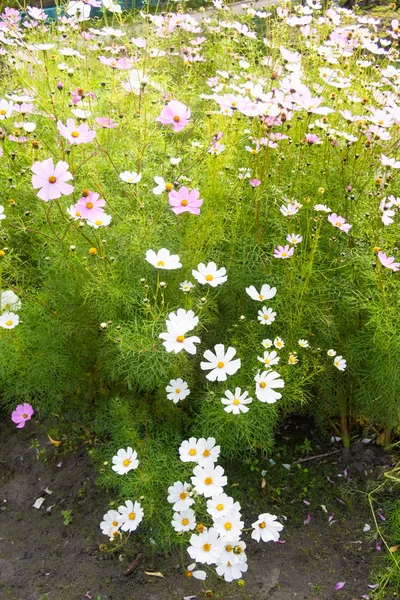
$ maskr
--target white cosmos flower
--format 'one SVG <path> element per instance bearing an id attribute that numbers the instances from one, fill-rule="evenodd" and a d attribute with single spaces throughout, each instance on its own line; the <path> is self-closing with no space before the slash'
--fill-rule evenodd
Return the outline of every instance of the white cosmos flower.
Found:
<path id="1" fill-rule="evenodd" d="M 270 325 L 274 321 L 276 316 L 276 312 L 274 312 L 272 308 L 266 308 L 264 305 L 261 310 L 258 311 L 258 317 L 257 317 L 261 324 L 266 325 Z"/>
<path id="2" fill-rule="evenodd" d="M 214 521 L 215 520 L 224 517 L 232 511 L 236 512 L 240 512 L 241 508 L 239 502 L 235 502 L 233 498 L 224 493 L 222 493 L 212 497 L 211 499 L 207 500 L 207 511 Z"/>
<path id="3" fill-rule="evenodd" d="M 215 287 L 227 281 L 226 269 L 222 267 L 218 269 L 216 264 L 213 262 L 209 262 L 207 265 L 200 263 L 197 268 L 197 270 L 192 270 L 192 274 L 195 278 L 200 284 L 207 284 L 211 286 L 211 287 Z"/>
<path id="4" fill-rule="evenodd" d="M 272 347 L 273 343 L 272 340 L 268 339 L 264 339 L 263 341 L 262 339 L 262 346 L 267 349 Z"/>
<path id="5" fill-rule="evenodd" d="M 180 378 L 176 379 L 172 379 L 166 387 L 167 395 L 167 399 L 172 400 L 176 404 L 181 400 L 185 399 L 190 393 L 190 389 L 188 388 L 188 384 Z"/>
<path id="6" fill-rule="evenodd" d="M 136 530 L 143 518 L 143 511 L 139 502 L 135 501 L 134 504 L 131 500 L 127 500 L 124 505 L 118 507 L 118 511 L 121 516 L 121 527 L 122 531 L 132 531 Z"/>
<path id="7" fill-rule="evenodd" d="M 93 227 L 96 229 L 103 226 L 108 226 L 111 222 L 112 220 L 112 216 L 108 214 L 104 213 L 102 215 L 98 215 L 94 220 L 87 219 L 86 222 L 88 225 Z"/>
<path id="8" fill-rule="evenodd" d="M 165 180 L 160 176 L 156 176 L 155 175 L 154 180 L 157 185 L 153 190 L 152 190 L 155 195 L 160 195 L 164 192 L 168 192 L 172 191 L 174 187 L 172 183 L 165 182 Z"/>
<path id="9" fill-rule="evenodd" d="M 241 392 L 241 388 L 237 387 L 236 386 L 234 395 L 229 389 L 225 393 L 225 397 L 221 398 L 221 401 L 225 406 L 224 410 L 228 413 L 236 414 L 245 413 L 250 409 L 246 405 L 252 403 L 252 398 L 247 398 L 248 394 L 248 391 Z"/>
<path id="10" fill-rule="evenodd" d="M 175 313 L 173 312 L 169 313 L 167 323 L 167 328 L 169 323 L 178 327 L 182 327 L 182 329 L 185 329 L 185 332 L 189 331 L 193 329 L 198 325 L 199 319 L 194 313 L 194 311 L 190 310 L 186 311 L 184 308 L 179 308 Z"/>
<path id="11" fill-rule="evenodd" d="M 299 362 L 297 357 L 295 353 L 291 353 L 288 358 L 288 364 L 293 365 L 298 363 Z"/>
<path id="12" fill-rule="evenodd" d="M 4 206 L 0 205 L 0 221 L 6 218 L 6 214 L 4 214 Z"/>
<path id="13" fill-rule="evenodd" d="M 180 290 L 186 293 L 190 292 L 194 287 L 194 284 L 190 282 L 185 280 L 184 282 L 180 283 Z"/>
<path id="14" fill-rule="evenodd" d="M 256 395 L 259 400 L 266 403 L 271 404 L 275 402 L 282 397 L 281 393 L 275 391 L 275 388 L 279 389 L 284 387 L 284 381 L 280 377 L 279 373 L 275 371 L 265 371 L 260 374 L 259 371 L 255 378 L 256 386 Z"/>
<path id="15" fill-rule="evenodd" d="M 240 563 L 246 562 L 247 558 L 245 552 L 246 546 L 245 542 L 241 541 L 239 537 L 228 536 L 224 538 L 225 545 L 219 560 L 219 564 L 226 564 L 229 562 L 233 565 Z"/>
<path id="16" fill-rule="evenodd" d="M 127 183 L 134 184 L 135 184 L 141 181 L 142 175 L 135 172 L 123 171 L 119 176 L 121 180 Z"/>
<path id="17" fill-rule="evenodd" d="M 146 251 L 146 261 L 153 265 L 155 267 L 161 269 L 171 270 L 181 268 L 182 266 L 178 255 L 170 254 L 169 250 L 165 248 L 161 248 L 157 253 L 155 251 L 150 249 Z"/>
<path id="18" fill-rule="evenodd" d="M 314 210 L 318 212 L 323 212 L 330 213 L 331 211 L 331 209 L 325 205 L 323 204 L 317 204 L 314 206 Z"/>
<path id="19" fill-rule="evenodd" d="M 230 537 L 239 538 L 241 534 L 244 523 L 241 519 L 241 513 L 237 511 L 230 510 L 224 517 L 220 517 L 214 520 L 214 527 L 221 537 Z"/>
<path id="20" fill-rule="evenodd" d="M 267 284 L 263 284 L 261 288 L 260 292 L 258 292 L 254 285 L 246 288 L 246 293 L 254 300 L 262 302 L 266 300 L 271 299 L 275 296 L 277 291 L 275 287 L 271 287 Z"/>
<path id="21" fill-rule="evenodd" d="M 200 438 L 197 443 L 198 459 L 198 464 L 204 467 L 211 465 L 217 461 L 219 457 L 220 451 L 220 446 L 217 446 L 215 438 L 210 437 L 208 438 Z"/>
<path id="22" fill-rule="evenodd" d="M 205 580 L 207 576 L 206 572 L 202 570 L 195 570 L 196 566 L 196 563 L 193 563 L 187 567 L 186 576 L 188 578 L 194 577 L 196 579 L 201 580 Z"/>
<path id="23" fill-rule="evenodd" d="M 14 292 L 10 290 L 5 290 L 7 291 L 1 292 L 0 302 L 1 304 L 1 310 L 7 310 L 11 309 L 15 312 L 21 308 L 21 303 L 18 297 Z"/>
<path id="24" fill-rule="evenodd" d="M 190 492 L 193 486 L 185 482 L 177 481 L 173 485 L 168 487 L 168 494 L 167 501 L 171 504 L 173 504 L 173 510 L 178 512 L 186 510 L 194 503 L 194 499 L 190 496 Z"/>
<path id="25" fill-rule="evenodd" d="M 225 353 L 225 348 L 223 344 L 218 344 L 214 346 L 215 354 L 210 350 L 206 350 L 203 356 L 208 362 L 201 362 L 200 365 L 201 369 L 210 371 L 206 376 L 207 379 L 211 381 L 224 381 L 227 379 L 227 375 L 232 375 L 237 372 L 241 365 L 241 360 L 237 359 L 233 360 L 233 358 L 236 354 L 236 350 L 232 347 L 229 347 Z"/>
<path id="26" fill-rule="evenodd" d="M 203 495 L 207 498 L 223 493 L 223 488 L 227 483 L 227 478 L 224 474 L 224 469 L 219 465 L 215 466 L 211 464 L 204 467 L 200 465 L 196 466 L 193 471 L 193 475 L 191 478 L 192 483 L 197 493 Z"/>
<path id="27" fill-rule="evenodd" d="M 280 536 L 279 532 L 283 530 L 283 525 L 277 521 L 277 516 L 267 513 L 263 514 L 259 515 L 258 520 L 252 524 L 253 530 L 251 537 L 259 543 L 261 539 L 264 542 L 273 541 L 277 541 Z"/>
<path id="28" fill-rule="evenodd" d="M 286 240 L 291 244 L 296 245 L 302 242 L 303 239 L 301 235 L 292 233 L 287 235 Z"/>
<path id="29" fill-rule="evenodd" d="M 299 339 L 298 342 L 299 346 L 303 348 L 308 348 L 309 346 L 309 342 L 307 340 L 303 339 Z"/>
<path id="30" fill-rule="evenodd" d="M 8 118 L 12 115 L 13 109 L 13 103 L 12 101 L 8 102 L 7 101 L 6 99 L 1 99 L 0 102 L 0 120 L 3 120 Z"/>
<path id="31" fill-rule="evenodd" d="M 228 582 L 242 578 L 242 573 L 246 572 L 248 568 L 245 555 L 243 560 L 234 564 L 232 564 L 229 560 L 225 562 L 219 562 L 216 567 L 216 571 L 219 576 L 223 576 L 225 581 Z"/>
<path id="32" fill-rule="evenodd" d="M 115 538 L 119 533 L 119 529 L 121 524 L 121 516 L 119 512 L 115 510 L 109 510 L 103 517 L 103 521 L 99 524 L 103 534 L 107 535 L 111 540 Z"/>
<path id="33" fill-rule="evenodd" d="M 189 509 L 174 513 L 172 522 L 170 523 L 176 532 L 186 532 L 195 529 L 196 525 L 195 513 L 192 509 Z"/>
<path id="34" fill-rule="evenodd" d="M 12 329 L 16 327 L 19 323 L 19 316 L 16 314 L 12 312 L 6 311 L 0 317 L 0 327 L 6 329 Z"/>
<path id="35" fill-rule="evenodd" d="M 330 349 L 327 351 L 327 355 L 331 357 L 335 357 L 336 355 L 336 351 L 334 349 Z"/>
<path id="36" fill-rule="evenodd" d="M 280 357 L 278 356 L 276 351 L 270 351 L 272 352 L 265 351 L 263 357 L 257 357 L 260 362 L 261 362 L 268 367 L 272 366 L 279 363 Z"/>
<path id="37" fill-rule="evenodd" d="M 285 346 L 284 342 L 280 337 L 276 337 L 273 342 L 276 349 L 281 349 Z"/>
<path id="38" fill-rule="evenodd" d="M 173 352 L 176 354 L 183 350 L 192 355 L 196 354 L 197 350 L 195 344 L 201 341 L 198 336 L 193 336 L 185 337 L 186 329 L 183 327 L 179 327 L 170 322 L 167 322 L 167 327 L 168 331 L 159 334 L 159 338 L 164 340 L 163 344 L 167 352 Z"/>
<path id="39" fill-rule="evenodd" d="M 126 449 L 120 449 L 117 453 L 112 459 L 113 464 L 112 468 L 117 474 L 123 475 L 137 468 L 139 464 L 137 457 L 137 452 L 130 447 Z"/>
<path id="40" fill-rule="evenodd" d="M 190 557 L 198 562 L 208 565 L 216 564 L 222 551 L 225 542 L 219 536 L 215 529 L 211 527 L 198 535 L 192 534 L 190 541 L 190 545 L 187 550 Z"/>
<path id="41" fill-rule="evenodd" d="M 199 456 L 199 446 L 197 438 L 192 437 L 182 442 L 179 449 L 180 459 L 183 462 L 198 462 Z"/>
<path id="42" fill-rule="evenodd" d="M 344 371 L 346 368 L 346 360 L 341 356 L 336 356 L 336 357 L 333 364 L 335 364 L 333 365 L 339 369 L 337 370 Z"/>

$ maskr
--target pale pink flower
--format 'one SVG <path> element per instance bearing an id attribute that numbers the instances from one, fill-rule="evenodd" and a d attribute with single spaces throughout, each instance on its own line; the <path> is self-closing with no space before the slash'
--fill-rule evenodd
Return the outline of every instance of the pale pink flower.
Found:
<path id="1" fill-rule="evenodd" d="M 203 200 L 199 198 L 200 194 L 198 190 L 190 190 L 184 186 L 177 190 L 173 190 L 169 193 L 168 198 L 169 205 L 171 206 L 173 212 L 178 215 L 184 212 L 189 212 L 196 215 L 200 214 L 200 208 L 203 203 Z"/>
<path id="2" fill-rule="evenodd" d="M 274 258 L 287 259 L 294 255 L 294 249 L 293 247 L 289 247 L 289 245 L 285 245 L 284 247 L 282 246 L 278 246 L 278 248 L 274 250 Z"/>
<path id="3" fill-rule="evenodd" d="M 24 404 L 17 405 L 16 409 L 12 413 L 11 418 L 13 422 L 17 424 L 17 428 L 23 428 L 27 420 L 30 420 L 34 413 L 32 406 L 28 403 L 22 403 Z"/>
<path id="4" fill-rule="evenodd" d="M 172 100 L 164 107 L 159 115 L 156 120 L 164 125 L 172 125 L 173 130 L 177 132 L 181 131 L 189 122 L 191 114 L 190 108 L 187 107 L 182 103 L 176 100 Z"/>
<path id="5" fill-rule="evenodd" d="M 34 189 L 41 188 L 37 195 L 42 200 L 47 201 L 59 198 L 63 195 L 70 195 L 73 191 L 73 186 L 67 183 L 72 178 L 72 174 L 68 171 L 69 165 L 63 161 L 59 161 L 54 167 L 53 159 L 49 158 L 41 162 L 37 161 L 32 165 L 31 169 L 34 174 L 32 177 L 32 185 Z"/>
<path id="6" fill-rule="evenodd" d="M 389 257 L 384 253 L 382 251 L 378 251 L 378 256 L 379 260 L 383 266 L 390 269 L 395 272 L 397 272 L 400 268 L 400 263 L 396 263 L 394 257 Z"/>
<path id="7" fill-rule="evenodd" d="M 60 121 L 57 122 L 58 132 L 71 143 L 76 145 L 93 141 L 96 134 L 95 131 L 90 130 L 88 125 L 85 123 L 83 123 L 78 126 L 75 123 L 74 119 L 68 118 L 66 126 Z"/>
<path id="8" fill-rule="evenodd" d="M 100 195 L 97 193 L 89 191 L 86 195 L 82 196 L 78 201 L 72 208 L 76 211 L 76 215 L 83 219 L 89 219 L 92 221 L 96 221 L 96 218 L 101 216 L 104 212 L 103 207 L 106 203 L 104 199 L 100 198 Z"/>
<path id="9" fill-rule="evenodd" d="M 100 126 L 104 128 L 111 129 L 115 128 L 119 126 L 119 124 L 112 119 L 110 119 L 106 117 L 96 117 L 95 120 Z"/>
<path id="10" fill-rule="evenodd" d="M 133 65 L 132 64 L 127 58 L 123 57 L 117 59 L 113 57 L 108 58 L 100 55 L 99 60 L 101 63 L 114 69 L 121 70 L 127 70 L 131 69 Z"/>
<path id="11" fill-rule="evenodd" d="M 334 226 L 340 229 L 346 233 L 348 233 L 352 226 L 352 225 L 348 224 L 343 217 L 339 216 L 335 213 L 332 213 L 332 214 L 328 216 L 328 221 Z"/>

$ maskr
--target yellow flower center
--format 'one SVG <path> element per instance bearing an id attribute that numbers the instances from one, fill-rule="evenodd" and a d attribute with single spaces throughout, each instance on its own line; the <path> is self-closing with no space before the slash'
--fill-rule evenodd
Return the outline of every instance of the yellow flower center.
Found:
<path id="1" fill-rule="evenodd" d="M 89 201 L 86 204 L 86 208 L 88 209 L 92 209 L 93 207 L 93 203 Z"/>
<path id="2" fill-rule="evenodd" d="M 266 527 L 266 523 L 264 522 L 263 522 L 259 524 L 259 526 L 262 530 L 263 529 Z"/>
<path id="3" fill-rule="evenodd" d="M 28 418 L 28 414 L 25 413 L 21 416 L 25 419 Z"/>
<path id="4" fill-rule="evenodd" d="M 11 326 L 13 323 L 13 321 L 11 320 L 7 320 L 5 324 L 8 326 Z"/>
<path id="5" fill-rule="evenodd" d="M 165 265 L 164 261 L 161 260 L 157 262 L 157 266 L 160 267 L 164 267 Z"/>
<path id="6" fill-rule="evenodd" d="M 221 503 L 217 505 L 216 508 L 218 511 L 222 511 L 224 507 L 225 506 Z"/>
<path id="7" fill-rule="evenodd" d="M 217 363 L 217 367 L 220 369 L 224 367 L 224 362 L 221 361 Z"/>
<path id="8" fill-rule="evenodd" d="M 181 206 L 186 206 L 188 205 L 188 201 L 185 199 L 184 198 L 181 202 Z"/>
<path id="9" fill-rule="evenodd" d="M 123 465 L 126 467 L 129 466 L 131 462 L 130 459 L 126 459 L 123 461 Z"/>
<path id="10" fill-rule="evenodd" d="M 225 547 L 225 550 L 228 552 L 232 552 L 233 548 L 231 545 L 229 545 Z"/>
<path id="11" fill-rule="evenodd" d="M 166 191 L 171 191 L 173 188 L 173 184 L 169 183 L 166 183 L 165 186 Z"/>
<path id="12" fill-rule="evenodd" d="M 181 392 L 181 391 L 178 387 L 175 391 L 176 394 L 180 394 Z"/>
<path id="13" fill-rule="evenodd" d="M 189 455 L 191 456 L 195 456 L 197 454 L 197 450 L 195 448 L 191 448 L 189 451 Z"/>
<path id="14" fill-rule="evenodd" d="M 200 532 L 201 534 L 204 531 L 205 527 L 202 523 L 200 523 L 196 526 L 196 530 Z"/>
<path id="15" fill-rule="evenodd" d="M 176 341 L 180 342 L 178 343 L 183 343 L 185 339 L 186 338 L 182 335 L 178 335 L 180 336 L 177 336 Z"/>
<path id="16" fill-rule="evenodd" d="M 0 110 L 0 115 L 5 115 L 7 111 L 3 109 Z"/>
<path id="17" fill-rule="evenodd" d="M 187 496 L 187 493 L 185 492 L 181 492 L 179 497 L 180 497 L 181 500 L 185 500 Z"/>
<path id="18" fill-rule="evenodd" d="M 265 358 L 267 359 L 264 359 L 264 364 L 268 365 L 270 363 L 270 359 L 269 358 Z"/>
<path id="19" fill-rule="evenodd" d="M 115 528 L 116 527 L 118 526 L 118 521 L 113 521 L 112 524 Z"/>
<path id="20" fill-rule="evenodd" d="M 259 383 L 261 384 L 259 384 L 262 389 L 263 389 L 268 385 L 263 381 L 261 382 Z"/>
<path id="21" fill-rule="evenodd" d="M 230 522 L 226 522 L 224 525 L 224 527 L 226 531 L 230 531 L 232 528 L 232 524 Z"/>
<path id="22" fill-rule="evenodd" d="M 264 320 L 268 320 L 269 319 L 269 315 L 267 314 L 264 315 Z"/>
<path id="23" fill-rule="evenodd" d="M 57 180 L 55 176 L 50 176 L 48 179 L 49 183 L 55 183 Z"/>
<path id="24" fill-rule="evenodd" d="M 102 224 L 102 221 L 100 220 L 98 220 L 94 223 L 99 226 Z"/>
<path id="25" fill-rule="evenodd" d="M 211 549 L 211 545 L 209 543 L 205 543 L 202 547 L 205 552 L 209 552 Z"/>
<path id="26" fill-rule="evenodd" d="M 236 397 L 233 401 L 233 404 L 237 406 L 238 404 L 239 406 L 240 402 Z"/>
<path id="27" fill-rule="evenodd" d="M 204 483 L 206 486 L 207 484 L 207 486 L 212 484 L 213 483 L 213 479 L 211 477 L 206 477 L 208 478 L 205 478 Z"/>
<path id="28" fill-rule="evenodd" d="M 186 577 L 188 578 L 192 577 L 192 573 L 191 571 L 187 571 L 186 573 Z"/>
<path id="29" fill-rule="evenodd" d="M 384 121 L 383 120 L 379 120 L 378 123 L 379 125 L 383 125 L 384 123 Z"/>
<path id="30" fill-rule="evenodd" d="M 288 256 L 287 255 L 287 253 L 286 252 L 282 252 L 281 256 L 284 257 Z"/>
<path id="31" fill-rule="evenodd" d="M 174 116 L 173 121 L 177 123 L 181 121 L 179 120 L 181 120 L 179 116 L 175 115 L 177 116 Z"/>
<path id="32" fill-rule="evenodd" d="M 214 279 L 213 275 L 209 274 L 208 275 L 207 274 L 205 278 L 206 280 L 207 281 L 212 281 Z"/>
<path id="33" fill-rule="evenodd" d="M 131 520 L 135 520 L 136 518 L 136 514 L 134 512 L 130 512 L 132 513 L 129 513 L 128 518 Z"/>
<path id="34" fill-rule="evenodd" d="M 206 449 L 205 451 L 204 449 L 203 456 L 204 457 L 209 457 L 211 453 L 210 450 Z"/>
<path id="35" fill-rule="evenodd" d="M 259 294 L 259 296 L 258 296 L 261 301 L 264 297 L 263 295 Z"/>
<path id="36" fill-rule="evenodd" d="M 342 225 L 343 224 L 337 221 L 336 224 L 337 227 L 341 227 Z"/>
<path id="37" fill-rule="evenodd" d="M 71 132 L 71 137 L 76 138 L 80 137 L 79 136 L 79 132 L 75 131 Z"/>
<path id="38" fill-rule="evenodd" d="M 182 524 L 183 526 L 187 526 L 189 524 L 189 520 L 187 518 L 183 518 L 182 520 Z"/>

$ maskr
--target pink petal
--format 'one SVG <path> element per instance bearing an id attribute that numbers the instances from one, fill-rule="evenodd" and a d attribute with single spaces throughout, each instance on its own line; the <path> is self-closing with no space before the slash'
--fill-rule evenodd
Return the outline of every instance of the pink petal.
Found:
<path id="1" fill-rule="evenodd" d="M 335 586 L 334 585 L 334 590 L 338 591 L 339 590 L 343 588 L 346 582 L 337 582 Z"/>

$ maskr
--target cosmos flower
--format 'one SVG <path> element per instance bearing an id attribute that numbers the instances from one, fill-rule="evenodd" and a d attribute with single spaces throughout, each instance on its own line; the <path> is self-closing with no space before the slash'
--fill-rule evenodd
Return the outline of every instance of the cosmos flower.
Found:
<path id="1" fill-rule="evenodd" d="M 192 534 L 190 541 L 190 545 L 187 550 L 190 557 L 196 561 L 207 565 L 216 564 L 224 546 L 224 541 L 218 534 L 214 528 L 211 527 L 198 535 Z"/>
<path id="2" fill-rule="evenodd" d="M 49 158 L 41 162 L 37 161 L 32 165 L 31 169 L 34 174 L 32 177 L 32 185 L 34 189 L 41 188 L 37 195 L 40 199 L 47 202 L 51 200 L 60 198 L 62 195 L 67 196 L 73 192 L 74 187 L 66 182 L 72 179 L 72 174 L 68 171 L 69 167 L 68 163 L 60 160 L 54 167 L 53 159 Z"/>
<path id="3" fill-rule="evenodd" d="M 352 227 L 352 225 L 348 224 L 343 217 L 339 216 L 335 213 L 333 213 L 328 216 L 328 221 L 334 226 L 346 233 L 350 232 L 349 231 Z"/>
<path id="4" fill-rule="evenodd" d="M 57 121 L 57 127 L 60 134 L 65 138 L 72 144 L 77 145 L 84 143 L 92 142 L 97 132 L 90 130 L 89 126 L 85 122 L 77 126 L 73 118 L 68 118 L 65 126 L 61 121 Z"/>
<path id="5" fill-rule="evenodd" d="M 276 542 L 280 538 L 280 533 L 283 529 L 283 525 L 277 521 L 277 516 L 267 513 L 259 515 L 257 521 L 252 524 L 253 530 L 251 537 L 259 543 L 261 539 L 264 542 L 272 541 Z"/>
<path id="6" fill-rule="evenodd" d="M 5 291 L 1 292 L 0 300 L 0 304 L 1 310 L 5 310 L 10 311 L 8 310 L 16 311 L 21 308 L 21 303 L 18 297 L 14 292 L 10 290 Z"/>
<path id="7" fill-rule="evenodd" d="M 180 512 L 174 513 L 173 518 L 171 522 L 173 529 L 177 532 L 186 532 L 195 529 L 196 525 L 195 512 L 191 509 L 187 509 Z"/>
<path id="8" fill-rule="evenodd" d="M 171 504 L 173 504 L 173 510 L 177 512 L 186 510 L 195 502 L 191 495 L 192 486 L 186 482 L 176 481 L 173 485 L 168 487 L 168 494 L 167 501 Z"/>
<path id="9" fill-rule="evenodd" d="M 34 410 L 30 404 L 25 402 L 25 403 L 16 406 L 15 410 L 12 412 L 11 419 L 13 422 L 17 424 L 17 428 L 24 428 L 26 421 L 30 420 L 34 414 Z"/>
<path id="10" fill-rule="evenodd" d="M 258 311 L 258 317 L 257 317 L 259 321 L 262 325 L 270 325 L 275 319 L 277 313 L 272 310 L 274 309 L 270 308 L 266 308 L 264 305 L 261 310 Z"/>
<path id="11" fill-rule="evenodd" d="M 268 370 L 257 374 L 255 378 L 256 386 L 256 396 L 261 402 L 271 404 L 275 402 L 282 397 L 281 393 L 275 391 L 275 389 L 280 389 L 284 387 L 284 381 L 280 377 L 279 372 Z"/>
<path id="12" fill-rule="evenodd" d="M 293 247 L 289 247 L 289 245 L 285 245 L 284 247 L 282 246 L 278 246 L 278 248 L 274 250 L 274 257 L 276 258 L 283 259 L 287 259 L 294 255 L 294 249 Z"/>
<path id="13" fill-rule="evenodd" d="M 182 267 L 182 263 L 181 265 L 179 257 L 180 256 L 171 254 L 169 250 L 165 248 L 161 248 L 157 253 L 153 250 L 147 250 L 145 255 L 146 261 L 153 265 L 155 267 L 159 269 L 172 270 L 177 269 Z"/>
<path id="14" fill-rule="evenodd" d="M 193 563 L 187 567 L 187 570 L 185 574 L 187 578 L 189 578 L 193 577 L 196 579 L 204 581 L 206 579 L 207 575 L 205 571 L 201 570 L 195 570 L 196 568 L 196 563 Z"/>
<path id="15" fill-rule="evenodd" d="M 83 219 L 88 219 L 94 222 L 104 214 L 103 206 L 107 205 L 106 204 L 105 200 L 101 198 L 99 194 L 88 190 L 84 190 L 82 197 L 78 201 L 73 207 L 76 215 Z"/>
<path id="16" fill-rule="evenodd" d="M 235 387 L 235 394 L 228 390 L 225 393 L 225 397 L 221 398 L 221 402 L 225 406 L 224 410 L 228 413 L 231 413 L 235 415 L 248 412 L 249 409 L 247 405 L 252 402 L 252 398 L 248 398 L 248 392 L 246 391 L 242 392 L 240 387 Z"/>
<path id="17" fill-rule="evenodd" d="M 202 370 L 210 371 L 205 377 L 210 381 L 224 381 L 227 379 L 227 375 L 232 375 L 237 372 L 241 365 L 241 359 L 232 359 L 236 355 L 236 351 L 233 347 L 229 347 L 225 352 L 225 348 L 223 344 L 218 344 L 214 346 L 215 353 L 208 349 L 204 353 L 204 358 L 209 362 L 201 362 L 200 366 Z"/>
<path id="18" fill-rule="evenodd" d="M 115 539 L 119 533 L 119 529 L 121 524 L 121 515 L 118 511 L 114 510 L 109 510 L 103 517 L 103 521 L 99 524 L 103 534 L 107 535 L 111 540 Z"/>
<path id="19" fill-rule="evenodd" d="M 130 447 L 126 449 L 119 449 L 116 455 L 112 459 L 113 467 L 112 465 L 112 470 L 118 474 L 123 475 L 137 468 L 139 464 L 137 457 L 137 452 Z"/>
<path id="20" fill-rule="evenodd" d="M 167 398 L 173 401 L 174 404 L 177 404 L 181 400 L 185 399 L 190 393 L 190 389 L 188 388 L 188 384 L 180 378 L 176 379 L 172 379 L 166 387 L 167 394 Z"/>
<path id="21" fill-rule="evenodd" d="M 12 329 L 16 327 L 19 323 L 19 317 L 18 315 L 14 313 L 9 311 L 6 311 L 1 314 L 0 319 L 0 327 L 4 329 Z"/>
<path id="22" fill-rule="evenodd" d="M 346 369 L 346 360 L 342 358 L 344 357 L 337 355 L 334 360 L 334 365 L 338 370 L 343 371 Z"/>
<path id="23" fill-rule="evenodd" d="M 193 470 L 193 475 L 191 479 L 192 484 L 197 493 L 203 495 L 207 498 L 223 493 L 223 488 L 227 483 L 227 478 L 222 467 L 218 465 L 216 467 L 211 463 L 206 466 L 197 465 Z"/>
<path id="24" fill-rule="evenodd" d="M 393 272 L 397 272 L 400 268 L 400 264 L 399 262 L 395 262 L 395 257 L 391 256 L 391 258 L 381 251 L 378 252 L 378 257 L 381 264 L 385 267 L 393 271 Z"/>
<path id="25" fill-rule="evenodd" d="M 275 296 L 277 291 L 275 287 L 271 287 L 267 284 L 263 284 L 261 288 L 260 292 L 258 292 L 254 285 L 246 288 L 246 293 L 254 300 L 263 302 L 263 301 L 271 299 Z"/>
<path id="26" fill-rule="evenodd" d="M 133 184 L 139 183 L 142 177 L 142 175 L 135 172 L 123 171 L 119 176 L 121 180 L 127 183 Z"/>
<path id="27" fill-rule="evenodd" d="M 195 278 L 200 284 L 207 284 L 211 286 L 211 287 L 215 287 L 227 281 L 226 269 L 222 267 L 218 269 L 216 264 L 213 262 L 209 262 L 207 265 L 200 263 L 197 268 L 197 270 L 192 270 L 192 274 Z"/>
<path id="28" fill-rule="evenodd" d="M 127 500 L 124 505 L 118 507 L 118 511 L 120 514 L 121 530 L 130 532 L 136 530 L 143 518 L 144 513 L 139 502 L 135 501 L 134 504 L 131 500 Z"/>
<path id="29" fill-rule="evenodd" d="M 173 131 L 178 132 L 180 131 L 189 124 L 191 113 L 190 109 L 180 102 L 176 100 L 172 100 L 163 108 L 160 114 L 155 120 L 165 125 L 172 125 Z"/>
<path id="30" fill-rule="evenodd" d="M 199 190 L 190 190 L 184 186 L 177 190 L 172 190 L 168 195 L 168 201 L 174 213 L 178 215 L 184 212 L 189 212 L 196 215 L 200 215 L 200 208 L 203 204 L 203 200 L 199 198 L 200 194 Z"/>

